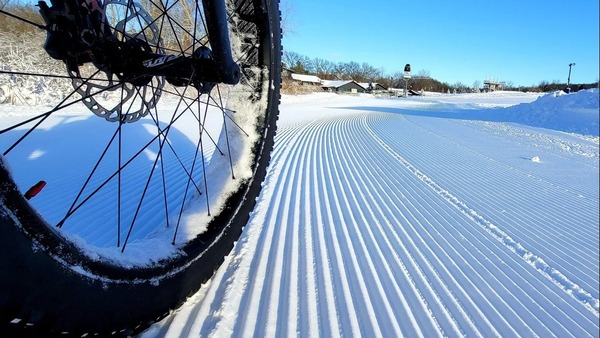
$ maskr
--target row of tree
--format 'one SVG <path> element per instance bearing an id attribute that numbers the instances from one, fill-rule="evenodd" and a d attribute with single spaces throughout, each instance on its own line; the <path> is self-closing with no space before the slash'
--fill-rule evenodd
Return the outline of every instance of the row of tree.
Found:
<path id="1" fill-rule="evenodd" d="M 331 61 L 319 58 L 311 58 L 292 51 L 284 51 L 282 60 L 285 67 L 298 74 L 308 74 L 315 75 L 324 80 L 345 80 L 350 79 L 360 82 L 371 82 L 378 83 L 385 87 L 404 87 L 403 71 L 392 74 L 387 74 L 384 69 L 375 67 L 367 63 L 349 62 L 340 62 L 336 63 Z M 444 91 L 455 88 L 450 85 L 436 80 L 431 77 L 428 71 L 422 70 L 413 74 L 409 84 L 415 89 L 424 89 L 434 91 Z"/>
<path id="2" fill-rule="evenodd" d="M 350 79 L 360 82 L 371 82 L 378 83 L 387 88 L 404 88 L 405 84 L 404 72 L 398 72 L 391 74 L 387 74 L 384 69 L 375 67 L 367 63 L 349 62 L 341 62 L 337 63 L 319 58 L 311 58 L 292 51 L 284 51 L 283 58 L 283 66 L 296 73 L 315 75 L 324 80 L 346 80 Z M 413 89 L 440 92 L 469 92 L 482 89 L 481 82 L 477 82 L 471 87 L 460 82 L 453 84 L 442 82 L 431 77 L 430 72 L 426 70 L 420 70 L 413 73 L 407 85 Z"/>
<path id="3" fill-rule="evenodd" d="M 282 60 L 285 67 L 296 73 L 315 75 L 324 80 L 346 80 L 350 79 L 360 82 L 373 82 L 378 83 L 387 88 L 404 88 L 404 72 L 398 72 L 391 74 L 387 74 L 384 69 L 374 67 L 368 63 L 348 62 L 333 62 L 319 58 L 311 58 L 292 51 L 284 51 Z M 484 84 L 477 80 L 470 86 L 461 82 L 451 84 L 434 79 L 427 70 L 420 70 L 413 73 L 407 85 L 413 89 L 440 92 L 454 92 L 458 93 L 475 92 L 484 90 Z M 515 86 L 512 81 L 505 81 L 502 89 L 509 90 L 546 92 L 566 89 L 567 84 L 556 81 L 552 82 L 542 81 L 537 86 L 519 87 Z M 586 84 L 571 84 L 570 88 L 574 91 L 598 87 L 598 82 Z"/>

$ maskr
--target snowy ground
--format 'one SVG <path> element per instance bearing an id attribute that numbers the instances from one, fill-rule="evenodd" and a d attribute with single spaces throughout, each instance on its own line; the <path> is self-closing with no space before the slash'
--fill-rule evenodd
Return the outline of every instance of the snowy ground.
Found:
<path id="1" fill-rule="evenodd" d="M 324 94 L 283 98 L 279 128 L 271 168 L 257 207 L 239 242 L 214 277 L 180 309 L 144 333 L 142 337 L 317 336 L 413 337 L 418 336 L 520 336 L 599 337 L 599 180 L 598 89 L 569 95 L 550 94 L 539 98 L 531 94 L 499 92 L 490 94 L 444 95 L 391 99 Z"/>

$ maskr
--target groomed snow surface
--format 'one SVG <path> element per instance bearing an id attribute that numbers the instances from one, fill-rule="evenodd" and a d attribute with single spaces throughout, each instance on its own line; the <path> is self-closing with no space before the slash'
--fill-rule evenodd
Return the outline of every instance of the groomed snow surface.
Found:
<path id="1" fill-rule="evenodd" d="M 253 215 L 240 240 L 212 279 L 180 309 L 144 333 L 142 337 L 225 337 L 344 336 L 385 337 L 448 336 L 599 337 L 599 182 L 598 89 L 566 95 L 555 93 L 543 96 L 508 92 L 460 95 L 429 95 L 411 98 L 382 98 L 325 94 L 283 98 L 277 138 L 267 179 Z"/>

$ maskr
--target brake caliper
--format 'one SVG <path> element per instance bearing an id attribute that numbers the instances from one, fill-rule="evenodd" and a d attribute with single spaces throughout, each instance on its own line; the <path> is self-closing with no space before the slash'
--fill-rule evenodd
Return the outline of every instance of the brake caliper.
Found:
<path id="1" fill-rule="evenodd" d="M 48 6 L 45 1 L 39 1 L 38 4 L 40 13 L 47 26 L 47 36 L 44 45 L 44 49 L 52 58 L 64 61 L 77 59 L 79 64 L 91 61 L 91 57 L 90 49 L 98 40 L 101 35 L 110 35 L 110 31 L 103 29 L 103 21 L 104 17 L 102 9 L 102 3 L 97 0 L 89 0 L 79 3 L 75 0 L 51 0 L 52 7 Z"/>

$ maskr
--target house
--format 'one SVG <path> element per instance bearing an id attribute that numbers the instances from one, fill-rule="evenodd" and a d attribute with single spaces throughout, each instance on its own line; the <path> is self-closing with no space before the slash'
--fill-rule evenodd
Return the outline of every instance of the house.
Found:
<path id="1" fill-rule="evenodd" d="M 301 84 L 302 85 L 309 85 L 320 86 L 321 84 L 321 79 L 316 76 L 312 75 L 309 75 L 292 73 L 291 76 L 292 80 Z"/>
<path id="2" fill-rule="evenodd" d="M 328 80 L 324 80 L 321 85 L 323 89 L 330 92 L 345 93 L 365 93 L 365 88 L 360 85 L 356 82 L 352 80 L 344 80 L 346 81 L 334 80 L 330 81 Z"/>
<path id="3" fill-rule="evenodd" d="M 387 88 L 386 88 L 381 85 L 377 83 L 358 83 L 360 86 L 364 88 L 366 92 L 374 91 L 387 90 Z M 369 89 L 369 86 L 371 86 L 371 89 Z"/>

